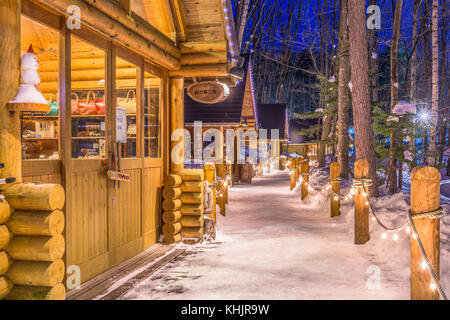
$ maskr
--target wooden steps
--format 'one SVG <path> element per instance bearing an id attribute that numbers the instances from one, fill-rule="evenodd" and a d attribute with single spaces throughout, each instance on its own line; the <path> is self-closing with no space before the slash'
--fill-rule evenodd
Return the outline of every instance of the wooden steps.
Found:
<path id="1" fill-rule="evenodd" d="M 111 292 L 107 292 L 113 285 L 125 277 L 128 276 L 137 270 L 147 265 L 149 266 L 146 270 L 155 265 L 161 267 L 160 262 L 166 263 L 185 251 L 183 250 L 175 256 L 173 256 L 173 252 L 155 263 L 152 262 L 168 253 L 173 247 L 156 244 L 146 250 L 99 275 L 89 280 L 81 285 L 81 288 L 72 290 L 67 292 L 66 299 L 69 300 L 89 300 L 111 294 L 113 292 L 122 287 L 121 286 Z M 125 284 L 129 282 L 131 280 L 127 280 Z"/>

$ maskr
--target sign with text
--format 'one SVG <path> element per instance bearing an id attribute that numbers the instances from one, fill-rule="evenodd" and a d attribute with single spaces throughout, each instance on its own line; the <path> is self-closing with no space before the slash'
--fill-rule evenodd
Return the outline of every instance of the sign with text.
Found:
<path id="1" fill-rule="evenodd" d="M 201 82 L 193 84 L 187 88 L 187 94 L 195 101 L 206 104 L 214 104 L 226 100 L 229 95 L 230 91 L 229 87 L 225 84 L 219 82 L 209 81 Z"/>

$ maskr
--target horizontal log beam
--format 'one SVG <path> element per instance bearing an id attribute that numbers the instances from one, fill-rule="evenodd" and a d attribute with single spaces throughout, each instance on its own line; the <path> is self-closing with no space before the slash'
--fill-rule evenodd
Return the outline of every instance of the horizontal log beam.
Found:
<path id="1" fill-rule="evenodd" d="M 174 223 L 180 221 L 182 215 L 180 211 L 173 211 L 169 212 L 164 212 L 162 219 L 164 223 Z"/>
<path id="2" fill-rule="evenodd" d="M 7 248 L 7 251 L 14 260 L 35 261 L 54 261 L 62 258 L 65 250 L 65 241 L 63 235 L 57 235 L 53 237 L 39 236 L 15 236 L 11 241 Z"/>
<path id="3" fill-rule="evenodd" d="M 226 64 L 227 62 L 227 52 L 208 52 L 206 53 L 202 53 L 186 54 L 181 56 L 181 64 L 184 65 L 191 65 L 214 64 Z"/>
<path id="4" fill-rule="evenodd" d="M 53 287 L 32 286 L 18 285 L 14 286 L 10 292 L 5 299 L 8 300 L 65 300 L 66 296 L 66 291 L 64 286 L 61 282 Z"/>
<path id="5" fill-rule="evenodd" d="M 203 227 L 204 223 L 204 217 L 203 215 L 197 216 L 192 216 L 184 215 L 181 220 L 181 224 L 183 228 L 188 227 Z"/>
<path id="6" fill-rule="evenodd" d="M 200 169 L 184 169 L 177 173 L 181 178 L 184 181 L 204 181 L 205 177 L 204 174 L 204 170 Z"/>
<path id="7" fill-rule="evenodd" d="M 6 225 L 0 225 L 0 250 L 4 249 L 9 243 L 12 236 L 12 235 Z"/>
<path id="8" fill-rule="evenodd" d="M 181 231 L 181 234 L 182 238 L 202 238 L 203 236 L 203 227 L 183 227 Z"/>
<path id="9" fill-rule="evenodd" d="M 161 65 L 171 70 L 176 70 L 180 68 L 180 60 L 159 47 L 155 42 L 152 42 L 136 32 L 136 24 L 131 29 L 125 26 L 125 20 L 129 18 L 122 10 L 120 15 L 114 18 L 120 19 L 121 23 L 107 15 L 95 7 L 82 0 L 39 0 L 43 3 L 63 14 L 67 16 L 66 12 L 68 5 L 75 5 L 79 7 L 81 11 L 81 19 L 83 23 L 97 31 L 119 42 L 129 48 L 141 54 L 151 61 Z M 106 4 L 110 1 L 97 1 L 97 4 L 102 3 Z"/>
<path id="10" fill-rule="evenodd" d="M 96 8 L 116 21 L 122 24 L 131 30 L 135 32 L 155 45 L 166 51 L 170 54 L 177 58 L 179 58 L 181 54 L 179 48 L 177 48 L 175 42 L 169 38 L 136 14 L 132 12 L 131 16 L 126 12 L 111 1 L 85 0 L 84 1 Z"/>
<path id="11" fill-rule="evenodd" d="M 94 80 L 88 81 L 72 81 L 72 91 L 83 90 L 105 89 L 105 84 Z M 40 89 L 42 93 L 56 93 L 58 90 L 58 82 L 44 82 L 39 85 L 39 89 Z M 136 79 L 118 79 L 116 82 L 116 88 L 120 89 L 121 88 L 136 88 L 137 86 Z M 146 87 L 159 87 L 161 83 L 159 79 L 154 79 L 150 78 L 146 80 Z"/>
<path id="12" fill-rule="evenodd" d="M 62 234 L 65 224 L 65 218 L 63 212 L 60 210 L 56 210 L 51 212 L 41 211 L 15 211 L 11 217 L 7 224 L 11 232 L 15 235 L 40 236 L 53 236 Z"/>
<path id="13" fill-rule="evenodd" d="M 219 40 L 217 41 L 201 41 L 181 42 L 179 45 L 182 55 L 187 54 L 197 53 L 214 52 L 227 52 L 227 40 Z"/>
<path id="14" fill-rule="evenodd" d="M 182 214 L 183 215 L 202 215 L 204 210 L 204 205 L 202 204 L 183 204 L 180 209 L 180 211 Z"/>
<path id="15" fill-rule="evenodd" d="M 2 276 L 0 276 L 0 300 L 7 296 L 10 292 L 13 287 L 13 283 L 6 277 Z"/>
<path id="16" fill-rule="evenodd" d="M 181 191 L 184 192 L 203 192 L 204 190 L 204 185 L 203 181 L 186 181 L 181 184 Z"/>
<path id="17" fill-rule="evenodd" d="M 204 199 L 204 197 L 203 193 L 183 193 L 181 196 L 181 200 L 182 204 L 202 204 Z"/>
<path id="18" fill-rule="evenodd" d="M 163 238 L 163 243 L 167 244 L 171 244 L 180 242 L 182 239 L 181 234 L 179 233 L 177 234 L 165 234 Z"/>
<path id="19" fill-rule="evenodd" d="M 178 70 L 169 72 L 171 77 L 209 77 L 209 76 L 213 77 L 218 76 L 228 76 L 228 69 L 227 64 L 215 64 L 213 65 L 201 65 L 183 66 Z"/>
<path id="20" fill-rule="evenodd" d="M 1 275 L 5 274 L 8 270 L 12 263 L 12 259 L 11 258 L 6 251 L 2 250 L 1 252 L 0 250 L 0 275 Z"/>
<path id="21" fill-rule="evenodd" d="M 169 235 L 178 234 L 181 230 L 182 226 L 180 222 L 175 222 L 177 223 L 165 223 L 163 226 L 162 230 L 165 235 Z"/>
<path id="22" fill-rule="evenodd" d="M 4 191 L 4 194 L 11 207 L 17 210 L 21 210 L 52 211 L 63 208 L 65 201 L 65 193 L 62 185 L 50 184 L 17 183 Z"/>
<path id="23" fill-rule="evenodd" d="M 2 224 L 6 222 L 9 218 L 11 214 L 11 210 L 12 211 L 8 203 L 5 199 L 0 199 L 0 224 Z"/>
<path id="24" fill-rule="evenodd" d="M 9 270 L 5 275 L 15 284 L 21 285 L 42 286 L 52 287 L 62 282 L 65 274 L 65 266 L 63 260 L 57 260 L 54 262 L 42 262 L 20 261 L 15 261 Z"/>
<path id="25" fill-rule="evenodd" d="M 168 187 L 177 187 L 181 185 L 182 181 L 181 177 L 175 174 L 170 174 L 172 175 L 165 176 L 163 180 L 163 184 L 165 188 Z"/>

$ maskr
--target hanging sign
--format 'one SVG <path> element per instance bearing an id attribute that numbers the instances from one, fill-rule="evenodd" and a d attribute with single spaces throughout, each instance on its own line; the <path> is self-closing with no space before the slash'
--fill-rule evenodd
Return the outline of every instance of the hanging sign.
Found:
<path id="1" fill-rule="evenodd" d="M 187 88 L 187 94 L 195 101 L 206 104 L 213 104 L 221 102 L 227 99 L 229 95 L 230 91 L 229 87 L 225 84 L 219 82 L 209 81 L 199 82 L 193 84 Z"/>
<path id="2" fill-rule="evenodd" d="M 126 182 L 130 182 L 131 180 L 131 179 L 130 175 L 121 172 L 109 170 L 107 172 L 108 177 L 110 180 Z"/>

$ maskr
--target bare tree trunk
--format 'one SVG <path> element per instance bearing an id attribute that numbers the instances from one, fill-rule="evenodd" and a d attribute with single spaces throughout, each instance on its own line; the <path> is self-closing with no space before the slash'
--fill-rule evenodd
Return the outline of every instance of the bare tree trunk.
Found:
<path id="1" fill-rule="evenodd" d="M 431 120 L 430 139 L 429 146 L 429 150 L 431 154 L 428 160 L 428 164 L 435 164 L 435 157 L 437 137 L 436 130 L 437 132 L 437 127 L 439 107 L 439 67 L 438 36 L 438 0 L 433 0 L 432 11 L 432 85 Z"/>
<path id="2" fill-rule="evenodd" d="M 347 179 L 349 178 L 349 159 L 348 155 L 349 141 L 349 135 L 348 131 L 349 127 L 349 102 L 350 104 L 348 84 L 350 81 L 349 47 L 347 19 L 348 13 L 348 0 L 341 0 L 341 6 L 338 49 L 339 53 L 339 68 L 338 91 L 338 161 L 340 165 L 340 174 L 342 178 Z"/>
<path id="3" fill-rule="evenodd" d="M 440 8 L 441 13 L 440 30 L 440 45 L 441 51 L 440 68 L 439 66 L 440 74 L 440 83 L 439 106 L 440 112 L 439 112 L 438 135 L 439 139 L 438 150 L 439 159 L 438 157 L 438 163 L 442 163 L 444 156 L 447 125 L 449 121 L 448 114 L 449 114 L 448 105 L 446 101 L 446 92 L 448 92 L 449 86 L 449 82 L 446 77 L 446 73 L 448 69 L 447 64 L 447 49 L 448 28 L 447 3 L 449 2 L 443 1 Z M 447 100 L 449 96 L 447 93 Z"/>
<path id="4" fill-rule="evenodd" d="M 403 0 L 397 0 L 393 27 L 393 32 L 390 57 L 390 90 L 391 94 L 390 105 L 390 110 L 392 113 L 399 98 L 399 88 L 398 65 L 398 52 L 400 33 L 401 19 L 401 15 Z M 390 193 L 397 193 L 398 189 L 397 178 L 397 162 L 396 155 L 398 139 L 398 130 L 392 130 L 390 137 L 390 147 L 389 170 L 389 189 Z"/>
<path id="5" fill-rule="evenodd" d="M 417 50 L 418 35 L 417 31 L 418 27 L 418 17 L 419 7 L 422 0 L 415 0 L 414 3 L 413 15 L 412 38 L 412 43 L 417 46 L 413 50 L 411 58 L 411 71 L 410 94 L 410 99 L 413 104 L 416 104 L 417 100 L 416 92 L 417 66 L 417 58 L 418 48 Z"/>
<path id="6" fill-rule="evenodd" d="M 378 57 L 373 57 L 373 53 L 376 53 L 378 36 L 379 31 L 375 29 L 371 30 L 368 30 L 369 56 L 369 70 L 370 76 L 371 86 L 375 87 L 378 83 Z M 372 89 L 371 100 L 373 102 L 378 102 L 378 89 Z M 377 5 L 377 0 L 369 0 L 369 5 Z"/>
<path id="7" fill-rule="evenodd" d="M 370 188 L 370 195 L 374 196 L 378 196 L 378 192 L 375 157 L 374 142 L 371 120 L 370 91 L 369 84 L 369 75 L 366 26 L 365 6 L 365 2 L 358 0 L 349 0 L 348 3 L 349 10 L 348 19 L 350 50 L 351 79 L 352 85 L 353 120 L 354 122 L 356 159 L 367 159 L 369 163 L 369 174 L 374 184 Z"/>

